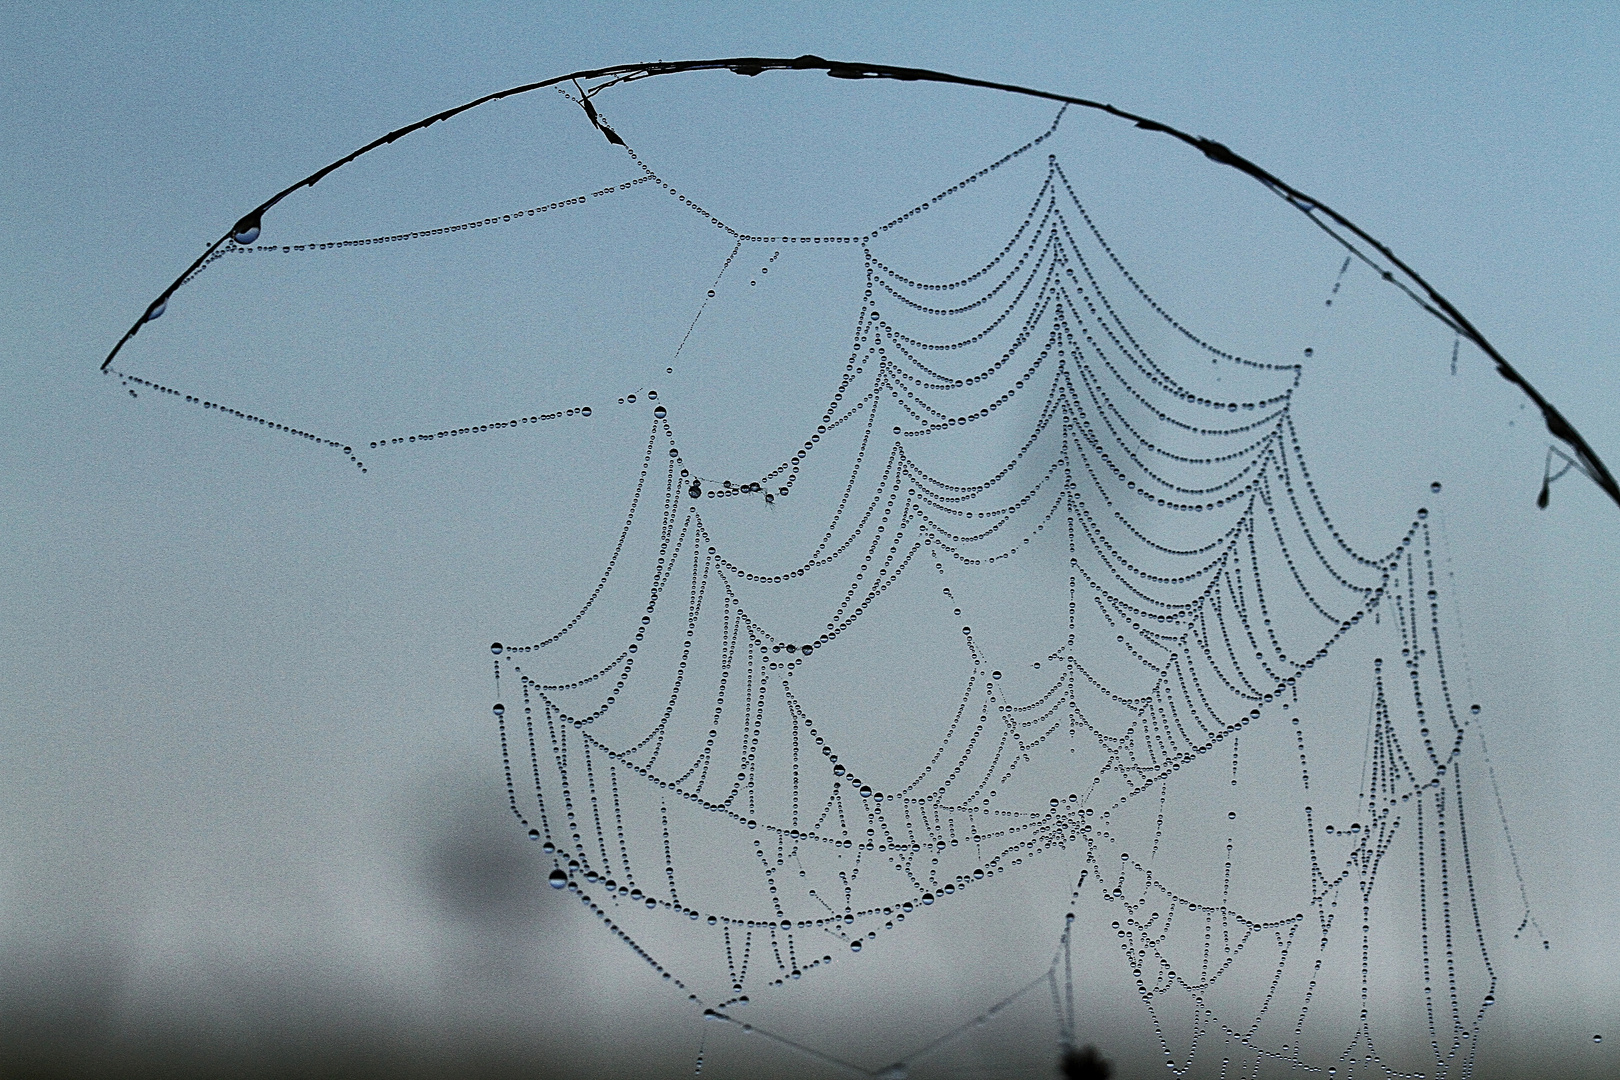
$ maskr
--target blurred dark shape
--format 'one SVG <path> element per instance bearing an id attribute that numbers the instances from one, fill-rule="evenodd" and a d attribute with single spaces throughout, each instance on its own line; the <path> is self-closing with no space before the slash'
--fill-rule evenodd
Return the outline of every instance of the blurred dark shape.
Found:
<path id="1" fill-rule="evenodd" d="M 1103 1058 L 1095 1046 L 1088 1044 L 1077 1048 L 1071 1047 L 1066 1050 L 1061 1061 L 1061 1075 L 1067 1080 L 1107 1080 L 1113 1073 L 1112 1063 Z"/>
<path id="2" fill-rule="evenodd" d="M 449 917 L 492 931 L 532 931 L 543 917 L 540 896 L 550 893 L 545 872 L 549 870 L 528 846 L 523 834 L 495 800 L 468 798 L 469 793 L 455 792 L 449 798 L 462 797 L 460 801 L 423 823 L 423 884 Z"/>
<path id="3" fill-rule="evenodd" d="M 0 1078 L 7 1080 L 531 1080 L 596 1080 L 625 1075 L 623 1068 L 599 1061 L 554 1030 L 527 1031 L 482 1024 L 460 1011 L 433 1017 L 401 1009 L 387 994 L 372 994 L 367 984 L 303 962 L 210 965 L 204 973 L 211 1001 L 174 994 L 172 987 L 142 987 L 142 961 L 114 943 L 95 939 L 93 929 L 78 943 L 54 947 L 0 946 Z"/>

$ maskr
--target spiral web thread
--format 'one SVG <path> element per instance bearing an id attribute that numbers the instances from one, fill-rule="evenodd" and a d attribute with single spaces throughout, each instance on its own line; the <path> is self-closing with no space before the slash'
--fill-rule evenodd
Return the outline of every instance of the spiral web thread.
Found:
<path id="1" fill-rule="evenodd" d="M 641 176 L 531 210 L 396 236 L 280 247 L 281 254 L 400 242 L 530 218 L 651 184 L 736 239 L 716 284 L 744 251 L 792 242 L 860 245 L 866 281 L 843 376 L 801 448 L 751 481 L 722 480 L 681 452 L 676 418 L 658 404 L 647 428 L 640 477 L 611 557 L 589 597 L 567 623 L 525 645 L 494 645 L 497 698 L 514 691 L 521 706 L 495 705 L 512 812 L 553 863 L 552 886 L 573 891 L 610 932 L 715 1019 L 814 972 L 1041 860 L 1068 860 L 1075 901 L 1087 887 L 1113 910 L 1121 952 L 1173 1072 L 1247 1075 L 1302 1066 L 1348 1076 L 1467 1076 L 1496 983 L 1477 900 L 1465 818 L 1465 738 L 1480 707 L 1455 703 L 1447 678 L 1430 525 L 1422 508 L 1387 553 L 1363 555 L 1338 530 L 1307 470 L 1292 409 L 1301 366 L 1244 360 L 1201 340 L 1150 297 L 1108 246 L 1053 155 L 1023 223 L 977 270 L 940 283 L 907 275 L 880 253 L 885 236 L 1035 147 L 1046 133 L 865 236 L 769 237 L 740 233 L 662 180 L 626 146 Z M 921 721 L 937 733 L 930 758 L 905 776 L 864 780 L 868 746 L 830 732 L 796 690 L 906 578 L 934 576 L 947 606 L 959 602 L 950 585 L 1010 561 L 1067 558 L 1068 637 L 1030 663 L 1041 688 L 1015 698 L 969 624 L 960 628 L 967 663 L 955 709 Z M 1297 828 L 1312 865 L 1293 913 L 1246 913 L 1230 904 L 1232 839 L 1222 880 L 1179 884 L 1176 867 L 1155 864 L 1177 775 L 1227 752 L 1238 785 L 1240 734 L 1267 726 L 1293 729 L 1302 791 L 1311 790 L 1309 729 L 1344 717 L 1301 717 L 1311 676 L 1347 641 L 1379 634 L 1402 661 L 1375 660 L 1357 822 L 1334 826 L 1305 804 Z M 1415 1071 L 1387 1061 L 1368 1015 L 1375 893 L 1386 859 L 1404 844 L 1417 905 L 1429 1064 Z M 766 567 L 732 556 L 705 521 L 728 501 L 786 498 L 834 442 L 855 449 L 839 502 L 807 557 Z M 541 654 L 599 615 L 598 602 L 629 553 L 647 554 L 646 609 L 614 654 L 582 668 L 554 669 Z M 1329 1062 L 1302 1057 L 1302 1041 L 1330 941 L 1355 938 L 1362 1007 Z M 919 1048 L 912 1063 L 1041 985 L 1049 987 L 1063 1044 L 1077 1039 L 1071 912 L 1052 966 L 983 1015 Z M 1017 406 L 1034 417 L 1010 453 L 965 483 L 928 466 L 931 446 L 984 454 L 976 438 Z M 773 591 L 809 577 L 824 597 L 825 629 L 796 633 L 773 605 Z M 372 451 L 591 414 L 582 406 L 459 428 L 372 439 Z M 354 447 L 117 371 L 119 380 L 342 450 L 364 470 Z M 1257 992 L 1221 996 L 1248 956 L 1263 956 L 1272 973 Z M 1243 391 L 1213 397 L 1185 374 L 1207 360 Z M 1150 855 L 1122 850 L 1137 821 L 1153 821 Z M 1191 1004 L 1178 1039 L 1162 1014 L 1171 997 Z M 679 941 L 680 962 L 653 953 L 651 939 Z M 827 1061 L 868 1071 L 785 1037 L 769 1036 Z M 706 865 L 718 848 L 734 857 L 723 875 Z"/>
<path id="2" fill-rule="evenodd" d="M 1479 1025 L 1495 988 L 1468 863 L 1460 756 L 1468 723 L 1446 681 L 1426 509 L 1385 555 L 1362 556 L 1341 537 L 1311 483 L 1290 408 L 1300 368 L 1241 360 L 1198 340 L 1146 295 L 1108 248 L 1054 157 L 1028 217 L 992 260 L 949 283 L 909 279 L 864 246 L 867 293 L 842 381 L 803 448 L 755 481 L 718 483 L 689 468 L 666 410 L 658 408 L 615 561 L 642 519 L 656 517 L 658 541 L 645 618 L 617 656 L 572 679 L 531 675 L 528 655 L 555 643 L 591 609 L 536 644 L 503 648 L 496 672 L 521 685 L 523 725 L 517 739 L 532 774 L 532 804 L 509 755 L 512 809 L 554 859 L 553 885 L 568 888 L 668 980 L 688 985 L 638 945 L 627 927 L 636 908 L 687 920 L 724 961 L 731 994 L 718 1002 L 691 994 L 713 1017 L 833 960 L 814 946 L 831 935 L 852 952 L 1034 858 L 1077 850 L 1107 899 L 1120 906 L 1120 941 L 1150 1015 L 1161 996 L 1180 991 L 1199 1001 L 1245 948 L 1271 947 L 1281 966 L 1329 936 L 1341 894 L 1368 910 L 1381 863 L 1403 823 L 1418 835 L 1424 925 L 1484 961 L 1483 993 L 1460 990 L 1454 946 L 1424 954 L 1433 1075 L 1469 1074 Z M 1313 910 L 1270 921 L 1176 893 L 1146 858 L 1104 862 L 1109 817 L 1162 794 L 1184 764 L 1228 745 L 1250 724 L 1285 722 L 1313 668 L 1378 612 L 1398 636 L 1407 676 L 1392 686 L 1379 661 L 1363 794 L 1365 814 L 1336 863 L 1322 858 L 1309 888 Z M 1049 685 L 1034 700 L 1010 701 L 964 625 L 972 671 L 931 761 L 888 793 L 860 778 L 861 747 L 834 744 L 795 696 L 794 683 L 903 577 L 1019 559 L 1050 528 L 1070 551 L 1069 608 L 1093 607 L 1117 633 L 1113 644 L 1154 675 L 1146 693 L 1120 694 L 1088 669 L 1094 645 L 1071 614 L 1069 641 L 1048 655 Z M 717 547 L 703 520 L 707 500 L 783 497 L 839 428 L 856 428 L 859 448 L 842 500 L 813 551 L 796 566 L 746 566 Z M 669 842 L 672 804 L 705 816 L 757 856 L 752 902 L 732 877 L 724 905 L 694 906 L 678 892 L 684 871 Z M 959 438 L 1025 393 L 1043 395 L 1038 419 L 1015 455 L 976 484 L 956 484 L 929 473 L 909 447 L 921 440 Z M 1200 352 L 1262 383 L 1248 399 L 1213 399 L 1191 391 L 1137 340 L 1102 286 L 1111 275 Z M 826 632 L 795 642 L 743 590 L 843 568 Z M 1077 792 L 1028 810 L 995 803 L 1025 762 L 1090 740 L 1104 760 Z M 686 630 L 661 713 L 616 714 L 658 620 Z M 1200 1007 L 1195 1028 L 1250 1063 L 1302 1063 L 1285 1041 L 1268 1047 L 1252 1035 L 1278 1002 L 1270 994 L 1242 1019 Z M 632 784 L 656 794 L 664 843 L 644 861 L 632 853 L 623 792 Z M 1346 1075 L 1396 1075 L 1364 1022 L 1339 1057 Z M 711 703 L 697 753 L 672 751 L 677 712 L 691 694 Z M 1207 944 L 1197 972 L 1177 971 L 1166 943 L 1176 922 L 1197 925 Z M 1197 515 L 1207 539 L 1175 546 L 1155 541 L 1156 517 Z M 1064 1041 L 1074 1041 L 1072 975 L 1059 991 L 1057 961 L 1030 986 L 1051 985 Z M 1291 603 L 1314 612 L 1317 632 L 1284 641 L 1268 616 Z M 697 641 L 712 634 L 722 645 L 705 682 L 690 659 Z M 943 342 L 882 313 L 893 305 L 915 322 L 952 322 Z M 1399 730 L 1394 696 L 1407 695 L 1422 736 L 1412 741 Z M 865 866 L 898 870 L 866 888 Z M 1300 734 L 1300 770 L 1309 786 L 1305 738 Z M 863 469 L 878 476 L 859 500 Z"/>

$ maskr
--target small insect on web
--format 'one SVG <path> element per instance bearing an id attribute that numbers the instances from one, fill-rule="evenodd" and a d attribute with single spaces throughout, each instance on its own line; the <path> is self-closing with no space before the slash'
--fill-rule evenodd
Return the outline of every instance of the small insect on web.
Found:
<path id="1" fill-rule="evenodd" d="M 1110 135 L 1072 110 L 998 115 L 966 134 L 941 120 L 910 157 L 899 140 L 931 104 L 919 87 L 891 86 L 893 116 L 861 114 L 860 138 L 829 125 L 841 168 L 771 156 L 790 136 L 765 134 L 730 89 L 707 88 L 726 123 L 681 127 L 681 97 L 642 93 L 644 71 L 586 86 L 545 114 L 551 149 L 528 170 L 495 153 L 475 179 L 425 197 L 379 171 L 311 208 L 305 226 L 339 229 L 275 246 L 258 211 L 181 280 L 194 315 L 119 379 L 329 449 L 363 470 L 416 468 L 406 454 L 455 453 L 547 493 L 568 528 L 503 587 L 509 628 L 491 648 L 507 805 L 561 894 L 577 898 L 611 939 L 710 1023 L 696 1059 L 713 1072 L 718 1030 L 870 1075 L 973 1055 L 1001 1023 L 1025 1031 L 1045 986 L 1047 1037 L 1077 1062 L 1083 1041 L 1145 1042 L 1135 1059 L 1189 1075 L 1263 1075 L 1304 1067 L 1346 1076 L 1468 1076 L 1496 989 L 1497 897 L 1483 896 L 1474 867 L 1506 828 L 1469 829 L 1482 709 L 1460 694 L 1436 521 L 1445 495 L 1423 469 L 1440 454 L 1403 412 L 1373 431 L 1346 415 L 1376 391 L 1342 358 L 1464 329 L 1360 250 L 1323 252 L 1319 231 L 1279 239 L 1231 273 L 1234 238 L 1270 211 L 1232 195 L 1231 221 L 1198 209 L 1202 182 L 1136 184 Z M 230 340 L 236 373 L 184 371 L 181 356 Z M 877 994 L 898 993 L 911 1037 L 871 1018 Z M 248 296 L 278 332 L 230 338 Z M 451 143 L 408 176 L 449 167 L 467 145 Z M 1320 227 L 1329 211 L 1292 193 L 1287 202 Z M 1337 267 L 1327 304 L 1306 267 Z M 332 438 L 360 412 L 377 437 Z M 815 105 L 844 118 L 848 97 L 823 90 Z M 1370 494 L 1361 477 L 1388 474 L 1393 493 Z M 271 309 L 319 313 L 312 331 Z M 744 184 L 724 172 L 741 160 L 759 174 Z M 600 91 L 623 86 L 610 125 Z M 379 367 L 336 362 L 343 351 L 366 353 Z M 511 138 L 495 121 L 467 140 Z M 1533 924 L 1522 890 L 1512 921 Z"/>

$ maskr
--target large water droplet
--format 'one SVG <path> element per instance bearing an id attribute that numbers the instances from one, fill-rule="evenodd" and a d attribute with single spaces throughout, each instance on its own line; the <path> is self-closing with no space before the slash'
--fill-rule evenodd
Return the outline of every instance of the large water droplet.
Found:
<path id="1" fill-rule="evenodd" d="M 560 869 L 554 869 L 550 874 L 548 879 L 552 887 L 556 889 L 561 889 L 566 886 L 568 878 L 566 873 Z"/>
<path id="2" fill-rule="evenodd" d="M 493 655 L 500 655 L 503 651 L 503 645 L 499 642 L 495 642 L 489 647 Z"/>
<path id="3" fill-rule="evenodd" d="M 231 238 L 235 243 L 245 246 L 253 244 L 259 237 L 261 233 L 261 224 L 259 216 L 255 213 L 244 217 L 233 227 Z"/>
<path id="4" fill-rule="evenodd" d="M 493 711 L 495 716 L 500 717 L 504 716 L 505 709 L 504 704 L 500 703 L 493 704 Z"/>
<path id="5" fill-rule="evenodd" d="M 143 321 L 150 322 L 162 316 L 166 310 L 167 301 L 164 299 L 156 302 L 148 308 Z"/>
<path id="6" fill-rule="evenodd" d="M 655 408 L 654 412 L 655 418 L 662 419 L 667 416 L 667 409 L 661 405 Z"/>

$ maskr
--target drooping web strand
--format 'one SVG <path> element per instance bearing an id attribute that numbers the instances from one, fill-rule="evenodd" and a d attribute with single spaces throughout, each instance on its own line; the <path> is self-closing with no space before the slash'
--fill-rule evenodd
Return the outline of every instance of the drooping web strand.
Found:
<path id="1" fill-rule="evenodd" d="M 644 481 L 669 447 L 644 625 L 614 659 L 571 680 L 522 676 L 526 701 L 540 699 L 551 740 L 531 755 L 563 762 L 574 738 L 588 763 L 600 758 L 696 815 L 707 846 L 730 830 L 756 854 L 758 903 L 747 906 L 745 879 L 727 879 L 724 900 L 701 907 L 672 895 L 681 859 L 667 805 L 660 813 L 667 896 L 645 887 L 628 844 L 608 852 L 597 799 L 586 829 L 553 845 L 559 888 L 600 887 L 713 936 L 730 1009 L 749 984 L 770 992 L 808 973 L 789 960 L 806 934 L 835 936 L 851 954 L 1031 861 L 1076 854 L 1123 918 L 1115 925 L 1172 1068 L 1178 1068 L 1156 1002 L 1227 978 L 1246 951 L 1270 950 L 1277 969 L 1257 1013 L 1263 1020 L 1295 955 L 1329 947 L 1339 897 L 1357 897 L 1365 910 L 1382 862 L 1405 830 L 1415 832 L 1423 923 L 1464 930 L 1485 965 L 1487 993 L 1468 1006 L 1456 981 L 1429 964 L 1430 1046 L 1436 1061 L 1468 1073 L 1472 1042 L 1494 986 L 1467 855 L 1460 758 L 1467 721 L 1454 707 L 1444 666 L 1426 509 L 1386 556 L 1356 553 L 1333 524 L 1307 471 L 1290 408 L 1298 365 L 1243 362 L 1258 377 L 1288 380 L 1247 400 L 1214 400 L 1187 389 L 1119 313 L 1066 217 L 1085 213 L 1054 163 L 1027 219 L 986 268 L 1014 260 L 999 278 L 977 270 L 942 287 L 986 281 L 982 296 L 948 309 L 910 302 L 901 290 L 940 291 L 867 252 L 867 294 L 840 389 L 817 435 L 860 417 L 859 445 L 819 540 L 803 559 L 765 567 L 724 552 L 686 486 L 700 484 L 677 449 L 678 418 L 659 415 L 642 465 Z M 889 786 L 863 779 L 863 748 L 826 734 L 795 685 L 906 575 L 949 562 L 967 573 L 1018 556 L 1057 522 L 1071 554 L 1069 642 L 1042 654 L 1055 673 L 1031 700 L 1007 699 L 970 624 L 962 627 L 967 663 L 957 704 L 939 719 L 940 739 L 909 781 Z M 1230 906 L 1231 861 L 1208 903 L 1169 884 L 1154 863 L 1177 773 L 1228 742 L 1237 786 L 1238 732 L 1253 725 L 1290 724 L 1304 792 L 1311 789 L 1309 740 L 1296 703 L 1314 668 L 1386 610 L 1401 650 L 1421 758 L 1413 761 L 1382 658 L 1373 663 L 1375 702 L 1362 787 L 1363 820 L 1329 823 L 1302 807 L 1313 875 L 1300 896 L 1311 910 L 1279 918 L 1248 917 Z M 908 439 L 957 437 L 1027 388 L 1044 398 L 1014 456 L 968 485 L 939 478 L 908 448 Z M 750 604 L 741 587 L 781 585 L 847 565 L 825 633 L 786 634 Z M 679 658 L 659 711 L 610 725 L 667 604 L 678 601 Z M 1047 805 L 1001 801 L 1061 740 L 1095 740 L 1103 765 Z M 1100 646 L 1077 632 L 1082 598 L 1112 630 L 1119 653 L 1153 676 L 1146 692 L 1122 693 L 1094 668 Z M 935 341 L 893 326 L 873 303 L 876 290 L 928 319 L 983 318 L 972 332 Z M 1254 1042 L 1261 1019 L 1227 1020 L 1206 1009 L 1201 1024 L 1261 1059 L 1288 1060 L 1290 1051 Z M 1148 860 L 1118 850 L 1117 822 L 1149 795 L 1156 824 Z M 984 347 L 1011 328 L 1000 356 L 955 379 L 917 354 Z M 1207 540 L 1179 546 L 1154 541 L 1160 514 L 1212 515 Z M 710 686 L 707 734 L 679 754 L 680 704 Z M 1129 277 L 1086 218 L 1107 266 L 1182 339 L 1212 349 L 1170 317 Z M 972 413 L 939 407 L 946 396 L 1000 380 L 1011 387 Z M 1172 925 L 1199 925 L 1203 957 L 1190 972 L 1173 955 Z M 1279 602 L 1301 603 L 1323 621 L 1314 638 L 1296 618 L 1274 624 Z M 720 646 L 711 671 L 697 672 L 694 644 L 713 633 Z M 571 709 L 564 694 L 597 685 L 612 689 L 589 709 Z M 753 933 L 769 934 L 773 969 L 753 974 Z M 762 746 L 785 741 L 781 775 L 766 778 Z M 880 454 L 881 411 L 898 409 L 904 421 Z M 812 437 L 785 467 L 797 478 L 822 439 Z M 1346 1044 L 1382 1060 L 1365 1022 Z M 1139 539 L 1162 570 L 1121 549 L 1120 536 Z M 1449 731 L 1443 744 L 1430 733 L 1433 696 Z M 732 483 L 701 493 L 712 499 L 757 489 Z M 1461 886 L 1470 901 L 1460 916 L 1449 898 Z M 1241 410 L 1260 413 L 1256 420 L 1213 422 Z M 1039 976 L 1061 1005 L 1053 967 Z M 614 560 L 635 522 L 639 488 Z"/>
<path id="2" fill-rule="evenodd" d="M 550 224 L 553 212 L 640 188 L 733 238 L 711 285 L 657 354 L 666 372 L 728 309 L 711 301 L 726 275 L 757 253 L 763 274 L 789 243 L 857 245 L 860 267 L 840 282 L 856 311 L 824 409 L 806 412 L 776 463 L 745 474 L 695 451 L 674 395 L 639 386 L 618 401 L 643 415 L 634 483 L 597 571 L 578 581 L 564 619 L 529 619 L 494 645 L 495 719 L 509 810 L 548 864 L 551 886 L 576 894 L 607 932 L 708 1017 L 742 1025 L 736 1010 L 832 977 L 833 963 L 874 963 L 920 919 L 957 919 L 973 897 L 1009 891 L 1058 866 L 1069 909 L 1052 964 L 983 1014 L 920 1044 L 907 1060 L 929 1055 L 1044 984 L 1064 1047 L 1076 1042 L 1075 929 L 1112 936 L 1170 1070 L 1278 1063 L 1385 1077 L 1413 1075 L 1372 1020 L 1370 955 L 1390 947 L 1374 903 L 1395 888 L 1415 904 L 1427 1045 L 1426 1076 L 1467 1077 L 1496 980 L 1477 894 L 1466 808 L 1467 732 L 1479 712 L 1453 695 L 1428 509 L 1418 507 L 1382 555 L 1353 547 L 1309 471 L 1295 401 L 1303 366 L 1224 352 L 1166 309 L 1109 244 L 1056 157 L 1028 171 L 1023 217 L 962 271 L 929 275 L 907 232 L 920 216 L 1025 155 L 1056 132 L 1062 113 L 1044 133 L 864 235 L 790 237 L 745 233 L 665 182 L 627 145 L 639 178 L 497 219 L 360 240 L 283 245 L 285 256 L 454 238 L 484 227 Z M 121 373 L 136 386 L 355 455 L 592 416 L 589 405 L 345 444 Z M 877 672 L 924 673 L 941 697 L 885 712 L 876 688 L 832 703 L 853 656 Z M 1284 805 L 1272 823 L 1299 857 L 1258 891 L 1245 815 L 1262 796 Z M 1325 687 L 1352 677 L 1368 688 L 1359 774 L 1325 751 L 1348 722 Z M 1342 963 L 1361 1005 L 1350 1027 L 1316 1027 L 1317 971 Z M 996 598 L 1018 572 L 1038 583 L 1025 637 L 1010 634 Z M 786 530 L 770 516 L 794 489 L 813 492 L 805 524 Z M 866 1073 L 829 1050 L 761 1031 L 779 1044 Z M 919 648 L 872 628 L 897 610 Z M 1248 764 L 1281 742 L 1286 770 Z M 1213 357 L 1228 368 L 1218 393 L 1203 380 Z"/>

